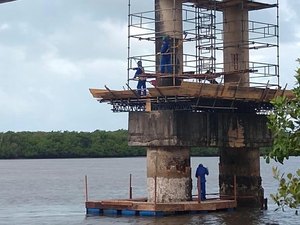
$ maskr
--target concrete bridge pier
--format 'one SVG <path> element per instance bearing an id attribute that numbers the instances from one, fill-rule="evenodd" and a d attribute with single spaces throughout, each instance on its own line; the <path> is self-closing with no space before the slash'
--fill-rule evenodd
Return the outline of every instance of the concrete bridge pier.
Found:
<path id="1" fill-rule="evenodd" d="M 190 160 L 190 148 L 184 147 L 152 147 L 147 149 L 147 178 L 148 198 L 148 202 L 156 202 L 160 203 L 175 202 L 188 201 L 192 199 L 191 191 L 192 189 L 191 173 Z"/>
<path id="2" fill-rule="evenodd" d="M 224 41 L 224 50 L 223 54 L 224 66 L 224 71 L 230 73 L 226 76 L 224 76 L 224 82 L 229 83 L 238 84 L 245 87 L 249 86 L 249 31 L 248 27 L 249 19 L 249 12 L 247 8 L 248 7 L 244 7 L 246 0 L 238 0 L 230 6 L 226 7 L 223 11 Z M 234 71 L 240 71 L 239 73 L 235 73 L 229 74 Z"/>
<path id="3" fill-rule="evenodd" d="M 261 185 L 260 168 L 259 147 L 270 146 L 272 139 L 271 134 L 267 127 L 267 118 L 263 115 L 258 115 L 251 113 L 230 113 L 224 112 L 214 113 L 178 111 L 166 110 L 157 110 L 159 111 L 141 112 L 129 112 L 129 145 L 134 146 L 142 146 L 147 147 L 147 171 L 148 193 L 148 201 L 153 202 L 178 202 L 191 200 L 192 183 L 190 161 L 190 147 L 194 146 L 209 147 L 216 147 L 220 148 L 219 186 L 222 198 L 229 197 L 234 198 L 234 176 L 236 176 L 237 185 L 236 187 L 238 204 L 249 206 L 260 206 L 263 195 L 263 190 Z"/>
<path id="4" fill-rule="evenodd" d="M 165 35 L 169 36 L 170 40 L 170 44 L 171 64 L 172 70 L 171 74 L 163 74 L 170 76 L 168 77 L 160 78 L 159 76 L 157 79 L 157 86 L 169 86 L 180 85 L 181 80 L 175 77 L 178 75 L 183 73 L 183 46 L 182 42 L 183 34 L 182 9 L 182 0 L 155 0 L 155 17 L 156 21 L 155 28 L 155 34 L 156 42 L 155 40 L 156 62 L 156 70 L 159 75 L 160 73 L 160 60 L 162 56 L 160 52 L 163 41 L 162 39 Z"/>
<path id="5" fill-rule="evenodd" d="M 162 203 L 188 201 L 192 199 L 192 185 L 190 159 L 190 146 L 183 143 L 182 144 L 177 141 L 177 120 L 174 116 L 174 111 L 154 111 L 150 112 L 129 112 L 129 145 L 134 146 L 142 146 L 147 147 L 147 178 L 148 202 Z"/>
<path id="6" fill-rule="evenodd" d="M 236 176 L 236 189 L 237 199 L 238 205 L 243 206 L 254 206 L 260 207 L 263 202 L 264 195 L 264 191 L 261 184 L 262 180 L 260 174 L 260 153 L 258 148 L 224 148 L 220 150 L 220 155 L 219 172 L 220 170 L 219 179 L 220 194 L 224 199 L 228 198 L 225 196 L 234 196 L 234 190 L 233 186 L 234 182 L 234 176 Z"/>

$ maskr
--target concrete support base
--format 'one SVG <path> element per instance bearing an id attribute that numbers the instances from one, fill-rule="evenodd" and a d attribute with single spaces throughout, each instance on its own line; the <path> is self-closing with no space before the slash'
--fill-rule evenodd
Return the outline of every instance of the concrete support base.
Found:
<path id="1" fill-rule="evenodd" d="M 173 202 L 190 201 L 192 198 L 192 182 L 191 178 L 190 155 L 190 148 L 180 147 L 152 147 L 147 149 L 147 177 L 148 197 L 148 201 L 151 202 L 164 203 Z"/>
<path id="2" fill-rule="evenodd" d="M 219 178 L 220 192 L 224 199 L 227 196 L 234 196 L 234 175 L 236 175 L 236 180 L 237 202 L 239 206 L 248 206 L 258 207 L 262 204 L 264 196 L 264 191 L 261 185 L 260 168 L 260 158 L 259 149 L 242 148 L 226 148 L 220 150 L 220 173 Z"/>

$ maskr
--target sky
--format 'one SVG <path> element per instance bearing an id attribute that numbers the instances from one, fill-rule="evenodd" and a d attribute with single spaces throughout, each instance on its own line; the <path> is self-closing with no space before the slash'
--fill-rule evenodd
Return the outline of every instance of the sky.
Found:
<path id="1" fill-rule="evenodd" d="M 15 131 L 83 131 L 127 129 L 128 123 L 128 113 L 112 113 L 111 105 L 98 103 L 90 94 L 89 88 L 104 88 L 105 84 L 111 89 L 121 90 L 126 85 L 127 75 L 127 34 L 128 0 L 113 0 L 109 1 L 99 0 L 19 0 L 0 5 L 0 132 Z M 279 0 L 280 10 L 280 83 L 283 87 L 287 83 L 289 88 L 293 88 L 295 71 L 298 66 L 296 60 L 300 55 L 300 14 L 298 13 L 300 6 L 300 0 Z M 154 0 L 132 0 L 132 10 L 141 11 L 152 9 Z M 277 0 L 266 0 L 262 2 L 273 3 Z"/>

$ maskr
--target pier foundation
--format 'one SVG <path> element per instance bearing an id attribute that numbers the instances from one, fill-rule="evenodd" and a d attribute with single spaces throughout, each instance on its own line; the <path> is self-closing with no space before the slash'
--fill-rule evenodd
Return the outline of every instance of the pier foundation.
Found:
<path id="1" fill-rule="evenodd" d="M 147 149 L 147 176 L 148 198 L 148 202 L 156 202 L 160 203 L 175 202 L 188 201 L 192 200 L 192 196 L 191 191 L 192 190 L 190 159 L 190 148 L 184 147 L 152 147 Z"/>
<path id="2" fill-rule="evenodd" d="M 236 189 L 237 201 L 239 206 L 256 207 L 260 207 L 263 202 L 264 196 L 264 191 L 261 184 L 260 167 L 260 154 L 258 148 L 225 148 L 220 150 L 220 160 L 219 169 L 220 173 L 219 178 L 220 192 L 221 198 L 226 199 L 226 196 L 234 196 L 234 191 L 233 187 L 234 181 L 234 176 L 236 176 Z"/>

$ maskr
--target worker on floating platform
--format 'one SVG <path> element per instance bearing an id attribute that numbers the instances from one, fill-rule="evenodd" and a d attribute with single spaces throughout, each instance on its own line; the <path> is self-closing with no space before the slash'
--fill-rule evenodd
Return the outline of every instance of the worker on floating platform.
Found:
<path id="1" fill-rule="evenodd" d="M 195 176 L 198 180 L 197 181 L 198 191 L 199 189 L 199 181 L 198 181 L 200 178 L 201 195 L 201 200 L 205 200 L 206 198 L 206 177 L 204 176 L 209 175 L 209 172 L 207 168 L 202 165 L 204 164 L 199 164 L 198 168 L 197 168 Z"/>
<path id="2" fill-rule="evenodd" d="M 138 79 L 137 89 L 138 95 L 142 96 L 140 95 L 146 96 L 146 77 L 143 77 L 140 75 L 144 74 L 144 69 L 142 65 L 142 61 L 138 61 L 137 64 L 138 67 L 132 69 L 135 70 L 136 70 L 136 72 L 134 76 L 134 79 Z"/>
<path id="3" fill-rule="evenodd" d="M 163 73 L 172 73 L 171 57 L 170 46 L 170 40 L 169 36 L 164 36 L 163 39 L 163 41 L 160 52 L 161 56 L 160 63 L 160 72 Z"/>

